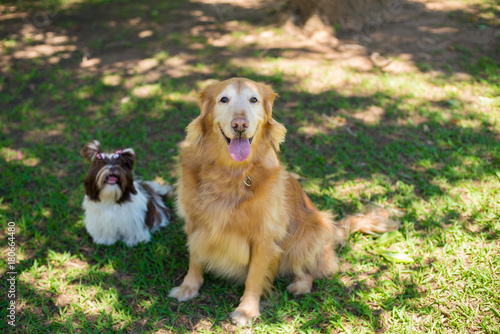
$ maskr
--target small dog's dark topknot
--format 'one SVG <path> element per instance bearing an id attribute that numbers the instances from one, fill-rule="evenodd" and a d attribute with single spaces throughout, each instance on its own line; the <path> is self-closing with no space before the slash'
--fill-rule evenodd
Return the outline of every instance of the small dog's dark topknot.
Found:
<path id="1" fill-rule="evenodd" d="M 96 140 L 93 140 L 88 143 L 81 149 L 80 154 L 82 157 L 88 161 L 92 161 L 95 158 L 96 154 L 101 152 L 101 146 L 100 142 Z"/>

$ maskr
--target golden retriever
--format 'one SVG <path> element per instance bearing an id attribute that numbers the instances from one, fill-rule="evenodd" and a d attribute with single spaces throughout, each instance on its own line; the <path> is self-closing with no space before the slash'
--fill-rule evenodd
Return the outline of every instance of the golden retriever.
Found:
<path id="1" fill-rule="evenodd" d="M 276 95 L 269 86 L 242 78 L 234 78 L 208 85 L 199 95 L 201 114 L 188 125 L 185 144 L 181 150 L 181 174 L 177 189 L 177 207 L 179 215 L 185 219 L 190 257 L 189 270 L 181 285 L 171 290 L 169 295 L 183 302 L 197 296 L 203 281 L 204 269 L 245 284 L 245 290 L 239 305 L 231 315 L 232 320 L 238 325 L 250 324 L 259 314 L 259 304 L 262 293 L 270 289 L 276 274 L 293 276 L 293 281 L 287 288 L 293 294 L 302 294 L 310 292 L 313 280 L 334 274 L 339 268 L 334 246 L 346 240 L 350 231 L 360 231 L 368 233 L 380 233 L 396 229 L 398 225 L 389 219 L 383 211 L 374 211 L 349 217 L 336 224 L 332 220 L 330 214 L 318 210 L 312 203 L 295 178 L 288 173 L 278 158 L 279 145 L 284 141 L 286 128 L 272 118 L 272 108 Z"/>

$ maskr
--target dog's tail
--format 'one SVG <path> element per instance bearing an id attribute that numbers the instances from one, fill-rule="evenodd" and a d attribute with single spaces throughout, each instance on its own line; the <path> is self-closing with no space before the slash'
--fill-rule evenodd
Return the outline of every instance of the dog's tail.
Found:
<path id="1" fill-rule="evenodd" d="M 148 185 L 154 192 L 165 199 L 169 199 L 173 197 L 174 195 L 174 190 L 172 186 L 168 184 L 167 184 L 163 186 L 158 183 L 154 181 L 142 181 L 142 183 L 144 183 Z"/>
<path id="2" fill-rule="evenodd" d="M 335 235 L 334 237 L 337 244 L 344 245 L 350 234 L 359 231 L 368 234 L 380 234 L 398 229 L 400 222 L 390 219 L 386 210 L 380 207 L 369 207 L 363 211 L 365 212 L 347 216 L 335 224 Z"/>

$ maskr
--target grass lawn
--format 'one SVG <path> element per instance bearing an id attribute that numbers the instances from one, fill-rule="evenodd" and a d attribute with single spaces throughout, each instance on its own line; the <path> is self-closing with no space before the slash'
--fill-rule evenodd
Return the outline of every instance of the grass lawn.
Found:
<path id="1" fill-rule="evenodd" d="M 0 12 L 0 231 L 2 253 L 0 269 L 2 291 L 8 291 L 8 222 L 15 222 L 17 327 L 7 325 L 7 298 L 0 298 L 0 331 L 16 333 L 223 333 L 500 333 L 500 9 L 498 1 L 408 1 L 392 23 L 384 22 L 364 37 L 339 30 L 338 39 L 322 40 L 299 34 L 275 23 L 282 4 L 276 1 L 73 1 L 53 2 L 41 12 L 38 3 L 27 1 L 7 3 Z M 273 292 L 261 300 L 261 316 L 252 327 L 237 328 L 228 321 L 228 314 L 237 306 L 244 288 L 206 273 L 200 296 L 183 304 L 168 297 L 169 290 L 181 282 L 189 266 L 183 223 L 179 218 L 153 236 L 151 242 L 128 249 L 122 242 L 109 247 L 94 245 L 82 221 L 83 180 L 87 167 L 78 152 L 90 139 L 98 139 L 107 150 L 133 147 L 138 155 L 135 173 L 145 180 L 174 183 L 178 174 L 178 144 L 183 140 L 185 126 L 197 115 L 196 92 L 211 79 L 223 79 L 240 75 L 272 84 L 279 95 L 273 113 L 288 129 L 280 158 L 297 176 L 315 204 L 339 217 L 359 211 L 366 205 L 381 205 L 400 218 L 403 240 L 389 247 L 413 257 L 414 264 L 392 263 L 374 253 L 375 238 L 355 233 L 340 253 L 342 271 L 328 279 L 316 280 L 311 294 L 295 298 L 285 291 L 290 279 L 276 279 Z M 393 62 L 382 69 L 373 66 L 369 58 L 376 51 Z M 34 21 L 38 12 L 47 20 Z"/>

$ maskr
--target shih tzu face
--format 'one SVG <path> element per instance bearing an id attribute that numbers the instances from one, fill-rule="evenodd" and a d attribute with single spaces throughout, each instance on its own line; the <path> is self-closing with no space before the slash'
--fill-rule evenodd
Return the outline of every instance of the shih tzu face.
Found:
<path id="1" fill-rule="evenodd" d="M 132 171 L 136 156 L 134 150 L 130 148 L 112 153 L 105 153 L 101 152 L 101 145 L 96 139 L 85 145 L 80 152 L 81 156 L 92 163 L 84 180 L 85 193 L 91 201 L 104 202 L 111 201 L 119 204 L 130 201 L 131 194 L 138 194 L 134 184 Z"/>

